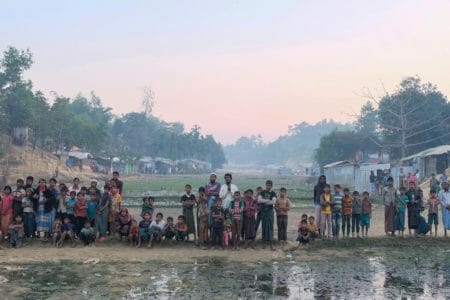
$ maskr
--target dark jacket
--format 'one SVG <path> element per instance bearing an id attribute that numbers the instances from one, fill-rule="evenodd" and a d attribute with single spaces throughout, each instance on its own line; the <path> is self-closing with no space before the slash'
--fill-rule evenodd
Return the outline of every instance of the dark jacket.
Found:
<path id="1" fill-rule="evenodd" d="M 326 178 L 324 175 L 320 175 L 322 176 L 319 176 L 318 183 L 314 188 L 314 205 L 320 205 L 321 200 L 320 198 L 324 191 L 324 189 L 326 182 Z M 319 182 L 321 178 L 325 179 L 323 183 Z"/>

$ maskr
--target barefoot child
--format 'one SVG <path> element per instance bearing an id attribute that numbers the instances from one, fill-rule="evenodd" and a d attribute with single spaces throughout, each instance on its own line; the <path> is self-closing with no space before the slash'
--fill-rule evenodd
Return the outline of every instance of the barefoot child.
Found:
<path id="1" fill-rule="evenodd" d="M 53 245 L 57 248 L 61 247 L 61 239 L 62 231 L 61 229 L 62 223 L 60 219 L 56 219 L 55 222 L 53 231 L 52 236 Z"/>
<path id="2" fill-rule="evenodd" d="M 360 239 L 359 231 L 360 233 L 360 225 L 362 206 L 362 201 L 361 199 L 358 191 L 354 191 L 353 193 L 352 210 L 352 237 L 355 237 L 355 231 L 358 239 L 359 237 Z"/>
<path id="3" fill-rule="evenodd" d="M 33 189 L 27 187 L 26 191 L 25 196 L 22 200 L 23 216 L 24 221 L 25 237 L 27 238 L 31 238 L 34 236 L 35 232 L 35 220 L 33 204 L 32 195 L 33 197 Z"/>
<path id="4" fill-rule="evenodd" d="M 138 246 L 139 238 L 139 227 L 137 221 L 134 219 L 133 218 L 131 225 L 129 234 L 128 239 L 130 243 L 130 246 Z"/>
<path id="5" fill-rule="evenodd" d="M 168 240 L 172 241 L 176 234 L 176 230 L 173 221 L 173 217 L 167 217 L 165 229 L 164 227 L 164 239 L 167 240 Z"/>
<path id="6" fill-rule="evenodd" d="M 208 241 L 209 216 L 209 208 L 208 199 L 206 196 L 206 191 L 204 187 L 200 187 L 199 190 L 198 201 L 197 205 L 198 225 L 198 233 L 199 237 L 198 238 L 200 246 L 204 247 Z"/>
<path id="7" fill-rule="evenodd" d="M 314 241 L 313 240 L 319 237 L 319 232 L 318 227 L 315 222 L 315 218 L 314 216 L 310 216 L 307 221 L 307 219 L 301 221 L 301 222 L 306 221 L 308 222 L 307 226 L 309 234 L 310 240 Z M 300 225 L 299 226 L 300 228 Z"/>
<path id="8" fill-rule="evenodd" d="M 187 226 L 187 234 L 186 239 L 189 240 L 189 234 L 193 234 L 194 236 L 194 241 L 196 241 L 196 234 L 194 217 L 194 213 L 193 209 L 196 202 L 196 196 L 191 193 L 192 189 L 191 185 L 186 183 L 185 188 L 185 195 L 182 196 L 180 201 L 182 205 L 183 209 L 183 214 L 185 222 Z"/>
<path id="9" fill-rule="evenodd" d="M 371 202 L 369 196 L 369 192 L 365 191 L 363 194 L 362 206 L 361 221 L 362 236 L 368 237 L 368 230 L 370 227 L 370 221 L 372 213 L 372 207 Z"/>
<path id="10" fill-rule="evenodd" d="M 233 196 L 233 200 L 230 204 L 229 212 L 230 211 L 231 228 L 233 248 L 235 250 L 239 250 L 240 244 L 240 238 L 242 229 L 243 213 L 244 203 L 241 199 L 241 195 L 239 191 L 236 191 Z"/>
<path id="11" fill-rule="evenodd" d="M 153 241 L 160 242 L 162 238 L 164 231 L 165 226 L 165 222 L 163 219 L 163 214 L 159 211 L 156 215 L 155 220 L 153 220 L 150 226 L 151 235 L 149 245 L 149 247 L 151 247 Z"/>
<path id="12" fill-rule="evenodd" d="M 63 245 L 65 240 L 68 239 L 71 241 L 72 246 L 74 246 L 75 236 L 75 226 L 71 223 L 69 218 L 67 216 L 65 219 L 64 217 L 64 222 L 61 227 L 61 248 Z M 85 220 L 84 220 L 85 222 L 87 221 Z M 80 231 L 81 233 L 81 228 Z"/>
<path id="13" fill-rule="evenodd" d="M 243 237 L 245 241 L 245 248 L 247 248 L 248 244 L 253 248 L 253 244 L 256 237 L 256 222 L 255 218 L 257 207 L 256 200 L 253 196 L 253 190 L 250 189 L 245 192 L 244 198 L 244 209 L 243 232 Z"/>
<path id="14" fill-rule="evenodd" d="M 396 217 L 396 230 L 398 230 L 401 237 L 404 237 L 405 223 L 405 214 L 407 206 L 409 200 L 407 195 L 406 194 L 406 188 L 404 187 L 399 188 L 400 194 L 398 200 L 397 210 Z"/>
<path id="15" fill-rule="evenodd" d="M 289 199 L 286 195 L 287 191 L 284 187 L 280 189 L 280 197 L 276 200 L 275 204 L 275 208 L 277 217 L 278 239 L 279 242 L 283 244 L 287 242 L 287 237 L 288 215 L 288 211 L 289 211 L 291 207 L 291 203 Z"/>
<path id="16" fill-rule="evenodd" d="M 176 241 L 187 241 L 189 233 L 188 232 L 188 226 L 186 223 L 184 215 L 179 215 L 181 216 L 178 216 L 177 224 L 175 225 L 176 233 L 176 237 L 175 235 Z"/>
<path id="17" fill-rule="evenodd" d="M 8 228 L 10 243 L 11 247 L 16 248 L 17 246 L 17 248 L 21 247 L 23 238 L 24 236 L 24 224 L 22 218 L 20 214 L 15 216 L 14 221 L 10 224 Z"/>
<path id="18" fill-rule="evenodd" d="M 81 230 L 84 226 L 84 224 L 87 219 L 87 202 L 83 192 L 79 192 L 77 196 L 77 201 L 74 208 L 75 224 L 74 224 L 70 222 L 74 228 L 74 232 L 78 235 L 81 231 Z M 65 220 L 64 218 L 64 224 L 62 225 L 66 224 Z M 68 217 L 69 221 L 71 220 Z M 63 232 L 64 234 L 64 229 Z"/>
<path id="19" fill-rule="evenodd" d="M 136 246 L 140 247 L 143 240 L 143 242 L 144 242 L 148 241 L 149 245 L 151 236 L 150 227 L 152 221 L 151 219 L 151 215 L 149 212 L 145 212 L 143 216 L 143 221 L 142 219 L 139 223 L 139 238 L 138 245 Z"/>
<path id="20" fill-rule="evenodd" d="M 430 196 L 428 200 L 428 224 L 430 228 L 430 235 L 434 234 L 433 233 L 433 229 L 432 225 L 434 224 L 435 229 L 434 233 L 435 237 L 437 236 L 438 220 L 439 200 L 437 196 L 436 190 L 432 189 L 430 191 Z"/>
<path id="21" fill-rule="evenodd" d="M 82 241 L 85 246 L 91 246 L 94 241 L 95 241 L 96 237 L 95 233 L 90 221 L 88 220 L 86 221 L 85 222 L 84 226 L 82 229 L 79 236 L 81 241 Z"/>
<path id="22" fill-rule="evenodd" d="M 230 213 L 226 210 L 225 209 L 224 218 L 224 224 L 223 239 L 222 244 L 224 249 L 225 248 L 229 246 L 230 237 L 231 233 L 231 229 L 232 223 L 230 217 Z"/>
<path id="23" fill-rule="evenodd" d="M 217 198 L 214 206 L 211 212 L 212 216 L 212 246 L 218 247 L 219 246 L 223 248 L 223 244 L 224 222 L 224 211 L 222 207 L 222 200 L 219 198 Z"/>
<path id="24" fill-rule="evenodd" d="M 298 229 L 298 235 L 297 240 L 299 243 L 299 245 L 304 245 L 308 243 L 309 243 L 309 238 L 310 240 L 309 233 L 307 222 L 308 221 L 302 220 Z"/>
<path id="25" fill-rule="evenodd" d="M 334 240 L 339 238 L 340 229 L 340 225 L 342 217 L 342 203 L 343 195 L 341 191 L 341 185 L 337 184 L 335 185 L 334 186 L 333 201 L 332 208 L 332 232 Z"/>
<path id="26" fill-rule="evenodd" d="M 330 192 L 330 186 L 329 184 L 325 184 L 324 189 L 324 191 L 320 198 L 321 199 L 320 203 L 322 208 L 321 221 L 321 230 L 322 238 L 328 237 L 330 240 L 331 236 L 331 217 L 332 211 L 333 197 Z M 327 232 L 327 234 L 324 233 Z"/>
<path id="27" fill-rule="evenodd" d="M 66 209 L 66 217 L 67 217 L 71 220 L 72 224 L 76 224 L 75 223 L 74 209 L 77 201 L 76 196 L 76 192 L 74 191 L 70 191 L 68 199 L 66 199 L 66 205 L 65 203 Z"/>
<path id="28" fill-rule="evenodd" d="M 343 214 L 342 223 L 342 228 L 343 238 L 347 237 L 348 238 L 350 234 L 350 228 L 352 212 L 352 204 L 353 200 L 351 196 L 350 197 L 350 192 L 348 188 L 344 188 L 344 197 L 342 201 L 342 210 Z"/>

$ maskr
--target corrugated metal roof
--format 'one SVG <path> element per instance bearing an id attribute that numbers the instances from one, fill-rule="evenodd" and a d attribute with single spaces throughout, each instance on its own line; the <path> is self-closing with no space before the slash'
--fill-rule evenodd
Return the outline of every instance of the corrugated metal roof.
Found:
<path id="1" fill-rule="evenodd" d="M 450 145 L 442 145 L 440 146 L 428 149 L 425 150 L 407 157 L 401 159 L 401 161 L 405 161 L 410 160 L 415 158 L 432 156 L 435 155 L 439 155 L 450 152 Z"/>
<path id="2" fill-rule="evenodd" d="M 328 168 L 337 167 L 348 165 L 353 165 L 353 163 L 349 161 L 340 161 L 332 163 L 331 163 L 324 166 L 324 168 Z"/>

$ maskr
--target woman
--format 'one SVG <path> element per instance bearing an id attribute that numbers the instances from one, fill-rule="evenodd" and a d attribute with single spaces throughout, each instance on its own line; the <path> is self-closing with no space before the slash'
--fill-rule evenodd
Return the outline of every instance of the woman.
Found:
<path id="1" fill-rule="evenodd" d="M 14 197 L 12 194 L 12 190 L 10 186 L 5 186 L 1 200 L 1 230 L 3 238 L 6 239 L 8 238 L 8 228 L 11 223 L 12 223 L 13 219 L 13 207 Z"/>
<path id="2" fill-rule="evenodd" d="M 130 227 L 131 226 L 132 216 L 129 212 L 127 208 L 124 207 L 120 209 L 120 210 L 115 223 L 115 232 L 119 233 L 121 237 L 122 236 L 128 236 Z"/>
<path id="3" fill-rule="evenodd" d="M 52 192 L 48 190 L 45 179 L 40 179 L 38 188 L 35 196 L 38 201 L 36 202 L 37 208 L 34 210 L 37 211 L 36 228 L 37 233 L 38 231 L 38 237 L 43 237 L 46 239 L 52 230 L 49 226 L 54 222 L 51 220 L 52 216 L 52 211 L 54 206 L 55 200 Z"/>

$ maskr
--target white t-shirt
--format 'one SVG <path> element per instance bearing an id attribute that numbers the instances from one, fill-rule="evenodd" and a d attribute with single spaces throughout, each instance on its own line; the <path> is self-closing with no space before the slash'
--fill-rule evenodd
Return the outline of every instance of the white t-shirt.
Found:
<path id="1" fill-rule="evenodd" d="M 158 223 L 157 224 L 156 220 L 153 220 L 150 225 L 150 228 L 154 227 L 161 228 L 159 229 L 164 230 L 165 224 L 165 222 L 166 221 L 162 220 Z"/>
<path id="2" fill-rule="evenodd" d="M 230 184 L 230 193 L 228 190 L 228 186 L 225 184 L 224 183 L 221 187 L 219 195 L 222 200 L 222 206 L 224 209 L 228 209 L 230 205 L 234 198 L 234 194 L 237 190 L 238 192 L 238 187 L 236 185 L 232 184 Z"/>

